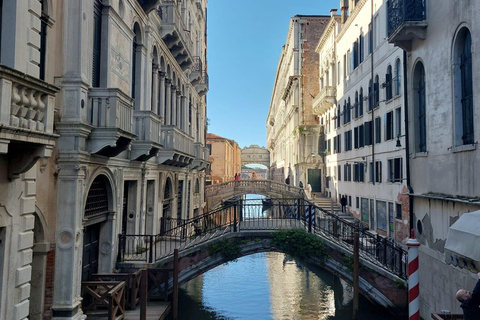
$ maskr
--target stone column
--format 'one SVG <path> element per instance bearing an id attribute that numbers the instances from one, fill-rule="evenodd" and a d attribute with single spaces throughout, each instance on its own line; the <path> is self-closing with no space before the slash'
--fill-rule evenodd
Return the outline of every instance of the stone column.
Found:
<path id="1" fill-rule="evenodd" d="M 86 168 L 79 165 L 65 164 L 59 164 L 58 189 L 56 235 L 55 271 L 54 280 L 54 291 L 52 311 L 54 319 L 85 319 L 83 313 L 80 307 L 81 303 L 81 286 L 82 266 L 83 244 L 83 231 L 82 220 L 84 215 L 83 206 L 84 184 Z"/>
<path id="2" fill-rule="evenodd" d="M 181 128 L 181 101 L 182 97 L 181 95 L 181 91 L 177 91 L 177 99 L 176 110 L 177 108 L 176 117 L 176 123 L 177 127 Z"/>
<path id="3" fill-rule="evenodd" d="M 158 115 L 162 117 L 164 120 L 165 121 L 164 117 L 165 113 L 165 90 L 166 86 L 165 81 L 165 73 L 160 71 L 158 74 L 160 82 L 159 87 L 159 100 L 158 111 Z"/>
<path id="4" fill-rule="evenodd" d="M 176 105 L 177 99 L 176 88 L 178 88 L 174 85 L 172 85 L 171 90 L 171 117 L 170 121 L 171 125 L 176 125 Z"/>
<path id="5" fill-rule="evenodd" d="M 152 96 L 151 102 L 151 106 L 150 110 L 154 112 L 157 112 L 158 104 L 158 88 L 159 90 L 158 83 L 158 64 L 153 64 L 152 67 L 152 87 L 151 98 Z"/>
<path id="6" fill-rule="evenodd" d="M 165 88 L 166 92 L 165 90 L 166 95 L 165 108 L 164 124 L 166 125 L 170 125 L 171 123 L 171 100 L 172 102 L 171 95 L 172 92 L 171 87 L 171 81 L 170 79 L 166 79 L 165 82 L 166 83 Z"/>
<path id="7" fill-rule="evenodd" d="M 183 131 L 186 132 L 186 112 L 187 98 L 184 94 L 182 97 L 181 95 L 181 102 L 180 106 L 181 110 L 181 115 L 180 126 Z"/>

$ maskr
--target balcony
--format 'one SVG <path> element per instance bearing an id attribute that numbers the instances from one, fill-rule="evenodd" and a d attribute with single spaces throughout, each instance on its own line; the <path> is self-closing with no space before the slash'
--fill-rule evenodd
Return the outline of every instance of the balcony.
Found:
<path id="1" fill-rule="evenodd" d="M 161 144 L 165 147 L 159 151 L 157 158 L 159 164 L 161 164 L 178 167 L 185 167 L 191 164 L 195 158 L 194 139 L 186 133 L 182 131 L 177 127 L 172 125 L 162 126 L 161 133 Z"/>
<path id="2" fill-rule="evenodd" d="M 331 86 L 327 86 L 320 90 L 320 91 L 312 102 L 313 110 L 313 114 L 317 115 L 321 115 L 334 105 L 335 101 L 336 92 L 336 88 Z"/>
<path id="3" fill-rule="evenodd" d="M 388 41 L 393 44 L 407 51 L 411 51 L 412 41 L 415 39 L 425 40 L 426 36 L 427 23 L 426 18 L 426 0 L 390 0 L 387 2 L 388 22 Z"/>
<path id="4" fill-rule="evenodd" d="M 175 3 L 173 0 L 167 0 L 162 2 L 162 20 L 161 35 L 165 43 L 180 67 L 185 70 L 191 66 L 193 62 L 190 51 L 193 47 L 193 43 L 191 39 L 191 31 L 186 27 Z"/>
<path id="5" fill-rule="evenodd" d="M 133 141 L 136 137 L 133 130 L 133 123 L 134 101 L 117 88 L 91 88 L 89 92 L 89 97 L 91 101 L 89 113 L 89 121 L 93 128 L 90 137 L 90 153 L 110 157 L 114 157 L 124 151 L 129 150 Z"/>
<path id="6" fill-rule="evenodd" d="M 135 131 L 137 138 L 132 145 L 130 159 L 140 161 L 145 161 L 157 155 L 161 147 L 161 127 L 163 120 L 160 116 L 150 111 L 143 111 L 138 110 L 134 111 Z"/>
<path id="7" fill-rule="evenodd" d="M 208 167 L 209 163 L 209 152 L 208 148 L 204 147 L 202 143 L 197 142 L 194 144 L 195 152 L 195 158 L 192 162 L 189 167 L 191 169 L 197 169 L 198 171 L 202 171 L 206 169 Z"/>
<path id="8" fill-rule="evenodd" d="M 13 69 L 0 65 L 0 154 L 8 156 L 8 175 L 9 179 L 15 179 L 35 165 L 38 159 L 50 157 L 58 135 L 53 133 L 54 111 L 54 104 L 55 94 L 59 91 L 57 87 Z"/>

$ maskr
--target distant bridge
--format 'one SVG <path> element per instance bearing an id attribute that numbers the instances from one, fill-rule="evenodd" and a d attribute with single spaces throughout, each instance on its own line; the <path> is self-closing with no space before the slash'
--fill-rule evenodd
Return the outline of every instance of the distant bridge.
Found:
<path id="1" fill-rule="evenodd" d="M 223 202 L 236 196 L 248 194 L 255 194 L 262 195 L 273 198 L 292 199 L 306 199 L 306 197 L 304 189 L 271 180 L 255 179 L 250 179 L 246 180 L 236 180 L 218 184 L 211 185 L 205 187 L 205 192 L 207 204 L 207 209 L 213 209 L 220 205 Z"/>

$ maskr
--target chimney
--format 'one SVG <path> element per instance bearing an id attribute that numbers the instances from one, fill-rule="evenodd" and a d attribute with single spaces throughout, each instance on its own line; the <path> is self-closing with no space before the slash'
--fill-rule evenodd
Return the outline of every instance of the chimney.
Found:
<path id="1" fill-rule="evenodd" d="M 343 25 L 346 21 L 348 17 L 348 0 L 340 0 L 341 16 L 341 22 Z"/>
<path id="2" fill-rule="evenodd" d="M 331 17 L 335 16 L 337 12 L 337 9 L 331 9 L 330 12 Z"/>

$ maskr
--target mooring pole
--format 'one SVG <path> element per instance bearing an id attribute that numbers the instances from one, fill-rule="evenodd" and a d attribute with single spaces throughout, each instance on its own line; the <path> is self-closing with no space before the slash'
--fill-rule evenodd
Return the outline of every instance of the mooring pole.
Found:
<path id="1" fill-rule="evenodd" d="M 177 320 L 178 318 L 178 289 L 179 271 L 178 250 L 179 249 L 175 249 L 174 251 L 173 270 L 173 278 L 172 309 L 172 314 L 173 320 Z"/>
<path id="2" fill-rule="evenodd" d="M 354 241 L 353 264 L 353 312 L 352 319 L 356 319 L 358 310 L 359 308 L 359 233 L 355 231 L 354 236 Z"/>
<path id="3" fill-rule="evenodd" d="M 141 290 L 140 294 L 141 294 L 140 298 L 141 302 L 140 307 L 140 320 L 146 320 L 147 301 L 148 297 L 148 270 L 146 269 L 142 269 L 141 274 L 141 286 L 140 290 Z"/>
<path id="4" fill-rule="evenodd" d="M 420 243 L 415 239 L 414 231 L 412 228 L 411 232 L 411 236 L 406 243 L 408 248 L 408 286 L 409 308 L 409 320 L 420 320 L 419 303 L 419 276 L 418 272 L 419 266 L 419 259 L 418 259 Z"/>

